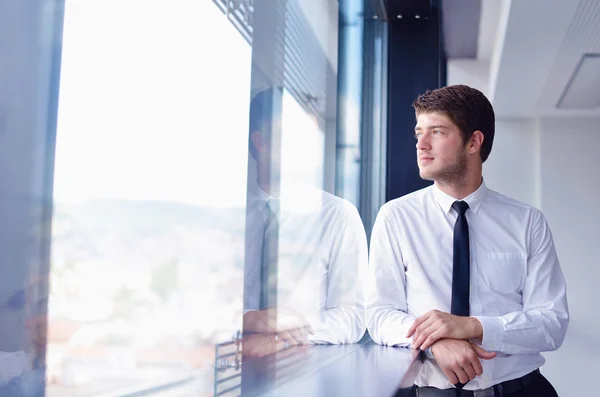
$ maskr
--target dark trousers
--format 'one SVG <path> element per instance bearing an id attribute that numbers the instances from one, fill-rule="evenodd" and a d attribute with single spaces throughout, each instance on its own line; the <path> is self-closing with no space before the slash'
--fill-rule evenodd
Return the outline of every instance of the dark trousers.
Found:
<path id="1" fill-rule="evenodd" d="M 546 378 L 542 375 L 540 375 L 537 380 L 530 384 L 526 387 L 514 393 L 504 395 L 507 397 L 531 397 L 558 397 L 558 395 L 554 388 Z"/>

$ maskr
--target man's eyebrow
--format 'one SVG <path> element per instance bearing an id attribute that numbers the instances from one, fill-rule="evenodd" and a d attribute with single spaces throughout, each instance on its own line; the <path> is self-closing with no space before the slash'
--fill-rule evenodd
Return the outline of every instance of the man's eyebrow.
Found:
<path id="1" fill-rule="evenodd" d="M 426 129 L 430 129 L 428 130 L 435 129 L 440 129 L 438 128 L 448 129 L 448 127 L 444 125 L 435 125 L 425 128 Z M 423 128 L 419 126 L 415 127 L 415 132 L 418 131 L 422 131 L 424 128 Z"/>

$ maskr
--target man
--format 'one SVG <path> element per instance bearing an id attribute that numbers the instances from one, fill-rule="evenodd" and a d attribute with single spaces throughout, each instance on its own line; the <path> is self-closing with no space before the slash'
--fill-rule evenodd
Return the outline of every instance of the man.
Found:
<path id="1" fill-rule="evenodd" d="M 368 330 L 377 343 L 396 346 L 409 346 L 426 351 L 436 362 L 422 368 L 426 374 L 416 381 L 419 395 L 449 395 L 443 389 L 458 388 L 457 395 L 473 396 L 473 390 L 486 390 L 475 395 L 508 396 L 556 396 L 554 389 L 537 369 L 545 362 L 539 352 L 555 350 L 562 344 L 568 324 L 568 313 L 565 282 L 555 250 L 550 229 L 540 211 L 487 188 L 482 177 L 482 165 L 492 150 L 495 118 L 492 105 L 480 91 L 463 85 L 457 85 L 426 92 L 413 103 L 417 121 L 415 131 L 418 164 L 421 177 L 435 182 L 431 186 L 386 203 L 379 212 L 371 238 L 370 267 L 371 282 L 367 306 Z"/>
<path id="2" fill-rule="evenodd" d="M 271 88 L 258 93 L 251 102 L 250 115 L 250 170 L 257 173 L 250 173 L 248 183 L 244 293 L 244 330 L 252 340 L 261 340 L 258 346 L 245 343 L 244 348 L 262 355 L 293 345 L 313 343 L 353 343 L 358 341 L 366 331 L 364 283 L 368 258 L 365 230 L 357 210 L 351 203 L 314 187 L 300 185 L 296 176 L 281 171 L 281 165 L 290 159 L 281 159 L 281 101 L 283 93 L 280 88 Z M 300 133 L 304 131 L 288 129 L 285 134 Z"/>

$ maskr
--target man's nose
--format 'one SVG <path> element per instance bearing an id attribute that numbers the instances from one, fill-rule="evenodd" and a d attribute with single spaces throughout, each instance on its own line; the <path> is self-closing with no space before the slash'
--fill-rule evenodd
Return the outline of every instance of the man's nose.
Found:
<path id="1" fill-rule="evenodd" d="M 420 151 L 429 150 L 431 147 L 428 136 L 424 134 L 418 138 L 416 145 L 417 150 Z"/>

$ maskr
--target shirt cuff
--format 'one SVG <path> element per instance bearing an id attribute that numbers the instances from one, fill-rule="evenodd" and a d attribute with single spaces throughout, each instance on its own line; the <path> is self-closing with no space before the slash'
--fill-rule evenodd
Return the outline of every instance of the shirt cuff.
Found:
<path id="1" fill-rule="evenodd" d="M 435 358 L 432 352 L 431 347 L 428 347 L 425 351 L 424 349 L 424 353 L 427 358 Z"/>
<path id="2" fill-rule="evenodd" d="M 471 316 L 478 320 L 481 324 L 483 329 L 483 338 L 481 342 L 481 346 L 484 350 L 491 351 L 501 351 L 503 343 L 502 344 L 503 327 L 502 322 L 497 318 L 493 317 L 475 316 Z"/>

